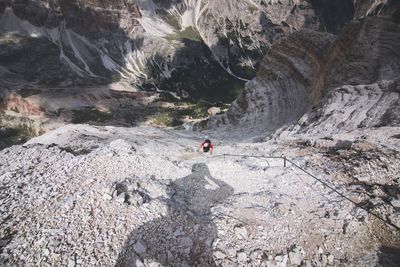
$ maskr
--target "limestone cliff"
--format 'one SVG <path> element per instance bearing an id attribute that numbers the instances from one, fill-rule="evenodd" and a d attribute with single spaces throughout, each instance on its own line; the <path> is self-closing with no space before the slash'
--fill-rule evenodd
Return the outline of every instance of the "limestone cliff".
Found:
<path id="1" fill-rule="evenodd" d="M 384 95 L 390 94 L 390 98 L 398 99 L 398 91 L 381 89 L 386 86 L 373 85 L 387 82 L 397 84 L 394 80 L 398 79 L 400 56 L 397 52 L 400 48 L 400 26 L 393 17 L 368 17 L 360 21 L 356 21 L 348 25 L 337 38 L 333 36 L 304 31 L 292 35 L 273 47 L 263 60 L 260 70 L 256 78 L 247 84 L 246 90 L 232 105 L 229 111 L 225 115 L 213 118 L 207 123 L 211 127 L 219 127 L 227 123 L 229 129 L 237 129 L 254 135 L 271 133 L 283 126 L 296 121 L 314 106 L 319 104 L 322 99 L 334 89 L 348 85 L 347 90 L 351 95 L 353 90 L 357 91 L 362 87 L 367 89 L 360 90 L 367 94 L 373 87 L 377 90 L 371 94 Z M 397 106 L 390 101 L 380 106 L 380 114 Z M 354 96 L 352 102 L 359 101 L 359 105 L 363 106 L 363 98 Z M 341 114 L 339 105 L 333 112 Z M 336 102 L 331 99 L 321 103 L 322 106 L 327 101 Z M 380 118 L 369 118 L 373 121 Z M 346 101 L 342 101 L 343 105 L 347 105 Z"/>
<path id="2" fill-rule="evenodd" d="M 261 0 L 243 1 L 211 1 L 205 0 L 155 1 L 149 0 L 143 1 L 85 1 L 45 0 L 37 1 L 23 0 L 17 1 L 3 0 L 0 4 L 0 44 L 3 52 L 0 60 L 2 80 L 1 86 L 8 88 L 19 86 L 27 87 L 105 84 L 122 79 L 127 80 L 135 87 L 148 90 L 164 90 L 177 92 L 181 97 L 190 95 L 198 97 L 212 93 L 222 94 L 242 85 L 244 80 L 253 78 L 258 68 L 258 64 L 270 45 L 288 34 L 305 28 L 319 31 L 338 32 L 344 24 L 361 14 L 372 11 L 363 4 L 357 9 L 351 0 L 336 1 L 332 4 L 327 1 L 298 0 L 294 1 L 265 1 Z"/>

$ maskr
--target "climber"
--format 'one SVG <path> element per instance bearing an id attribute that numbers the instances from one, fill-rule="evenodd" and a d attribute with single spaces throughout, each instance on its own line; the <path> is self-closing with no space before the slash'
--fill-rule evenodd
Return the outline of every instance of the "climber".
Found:
<path id="1" fill-rule="evenodd" d="M 200 146 L 200 150 L 202 147 L 203 151 L 203 152 L 207 153 L 208 151 L 209 153 L 209 150 L 211 155 L 213 151 L 213 145 L 209 139 L 206 139 Z"/>

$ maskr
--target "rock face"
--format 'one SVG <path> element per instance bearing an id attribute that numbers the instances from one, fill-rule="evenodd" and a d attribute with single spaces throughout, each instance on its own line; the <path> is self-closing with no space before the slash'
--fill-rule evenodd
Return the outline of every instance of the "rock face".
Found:
<path id="1" fill-rule="evenodd" d="M 268 1 L 260 0 L 252 1 L 226 0 L 220 1 L 198 0 L 156 1 L 97 1 L 31 0 L 0 2 L 0 101 L 8 108 L 26 110 L 26 106 L 15 106 L 16 102 L 9 99 L 24 98 L 34 95 L 44 99 L 59 99 L 74 93 L 76 88 L 81 88 L 83 97 L 78 96 L 79 106 L 73 101 L 66 101 L 69 105 L 48 106 L 40 103 L 34 103 L 31 108 L 43 111 L 40 119 L 31 117 L 30 113 L 15 113 L 9 109 L 5 109 L 6 115 L 2 116 L 3 126 L 14 120 L 19 127 L 21 120 L 28 121 L 24 125 L 40 125 L 49 120 L 56 119 L 58 124 L 68 120 L 77 107 L 99 110 L 95 98 L 117 113 L 125 112 L 119 110 L 119 99 L 145 91 L 157 92 L 161 97 L 175 101 L 182 98 L 193 101 L 205 99 L 213 103 L 231 103 L 245 86 L 245 82 L 253 78 L 260 68 L 260 76 L 249 84 L 249 88 L 257 87 L 264 82 L 260 61 L 275 43 L 280 42 L 284 37 L 303 29 L 337 34 L 348 21 L 370 15 L 394 15 L 397 7 L 396 1 L 325 1 L 303 0 Z M 294 105 L 294 114 L 303 113 L 309 102 Z M 311 44 L 304 37 L 294 42 L 305 49 Z M 115 93 L 115 82 L 125 83 L 118 91 L 118 99 L 114 99 Z M 298 115 L 285 114 L 284 118 L 291 120 Z M 17 103 L 32 103 L 32 99 L 22 100 Z M 99 87 L 101 92 L 93 93 L 92 87 Z M 262 64 L 275 64 L 271 58 Z M 35 127 L 36 132 L 50 127 Z M 304 74 L 307 80 L 316 74 Z M 19 90 L 30 90 L 22 95 Z M 317 71 L 318 66 L 312 66 L 313 71 Z M 104 99 L 112 99 L 106 105 Z M 232 111 L 230 117 L 238 117 Z M 300 91 L 305 85 L 298 85 Z M 109 88 L 112 93 L 103 92 Z M 322 55 L 316 55 L 318 61 Z M 280 59 L 275 55 L 275 61 Z M 125 101 L 132 102 L 129 98 Z"/>
<path id="2" fill-rule="evenodd" d="M 383 81 L 377 84 L 353 86 L 346 86 L 340 87 L 330 92 L 328 96 L 316 107 L 305 115 L 293 126 L 289 127 L 289 131 L 301 133 L 317 134 L 346 132 L 350 132 L 356 129 L 377 127 L 396 126 L 400 125 L 399 95 L 400 91 L 400 84 L 398 79 L 394 81 Z"/>
<path id="3" fill-rule="evenodd" d="M 231 108 L 225 115 L 212 118 L 209 122 L 209 126 L 217 128 L 227 123 L 232 125 L 227 127 L 246 129 L 248 134 L 268 134 L 283 126 L 295 121 L 325 98 L 319 109 L 331 110 L 337 116 L 342 113 L 340 106 L 328 108 L 324 104 L 342 102 L 343 107 L 349 105 L 359 105 L 369 117 L 364 123 L 354 121 L 352 125 L 361 127 L 365 126 L 379 125 L 388 123 L 387 117 L 392 122 L 396 121 L 398 92 L 397 85 L 398 74 L 400 70 L 400 56 L 392 51 L 400 50 L 400 25 L 391 17 L 369 17 L 361 21 L 354 22 L 347 26 L 337 38 L 331 35 L 305 31 L 294 34 L 273 47 L 262 62 L 258 76 L 248 84 L 243 94 L 233 103 Z M 339 94 L 344 91 L 352 95 L 350 103 L 347 99 L 339 100 Z M 364 96 L 370 99 L 371 111 L 365 104 Z M 344 114 L 342 120 L 351 120 L 356 117 L 346 118 Z M 350 85 L 341 91 L 341 86 Z M 330 121 L 327 117 L 320 121 Z M 315 114 L 307 117 L 319 117 Z M 335 95 L 337 99 L 329 99 Z M 324 97 L 332 91 L 330 96 Z"/>
<path id="4" fill-rule="evenodd" d="M 269 46 L 286 35 L 304 28 L 337 33 L 343 25 L 355 17 L 355 11 L 359 15 L 376 9 L 378 4 L 362 5 L 356 8 L 351 0 L 343 0 L 338 2 L 298 0 L 294 1 L 231 1 L 185 0 L 164 2 L 148 0 L 144 1 L 51 1 L 47 0 L 35 1 L 25 0 L 23 1 L 2 1 L 0 8 L 0 31 L 3 56 L 0 60 L 4 74 L 9 78 L 1 85 L 8 87 L 23 83 L 50 86 L 67 86 L 71 85 L 104 84 L 121 79 L 129 80 L 133 86 L 145 89 L 157 89 L 174 91 L 184 96 L 182 90 L 195 96 L 211 88 L 223 91 L 244 80 L 253 78 L 258 68 L 258 64 Z M 27 48 L 33 49 L 34 53 L 27 53 Z M 376 8 L 365 9 L 371 5 Z M 383 3 L 379 8 L 384 9 Z"/>

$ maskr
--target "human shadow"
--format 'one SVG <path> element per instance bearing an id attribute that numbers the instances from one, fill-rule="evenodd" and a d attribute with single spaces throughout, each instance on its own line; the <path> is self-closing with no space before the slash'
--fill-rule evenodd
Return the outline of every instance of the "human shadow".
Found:
<path id="1" fill-rule="evenodd" d="M 400 251 L 399 247 L 397 247 L 381 246 L 378 255 L 379 259 L 378 264 L 379 262 L 380 266 L 386 267 L 399 266 L 400 258 Z"/>
<path id="2" fill-rule="evenodd" d="M 223 202 L 229 198 L 234 192 L 233 188 L 224 182 L 212 177 L 206 164 L 202 163 L 192 165 L 192 174 L 174 181 L 169 185 L 170 189 L 167 215 L 144 224 L 130 233 L 120 254 L 117 261 L 116 266 L 141 266 L 156 263 L 166 266 L 216 266 L 212 254 L 212 244 L 217 235 L 217 229 L 213 221 L 211 213 L 211 208 L 217 204 Z"/>

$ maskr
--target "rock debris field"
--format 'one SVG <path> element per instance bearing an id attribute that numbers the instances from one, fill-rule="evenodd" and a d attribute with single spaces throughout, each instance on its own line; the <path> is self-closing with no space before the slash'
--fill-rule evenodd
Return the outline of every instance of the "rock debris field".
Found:
<path id="1" fill-rule="evenodd" d="M 300 138 L 254 143 L 224 143 L 215 138 L 215 155 L 205 155 L 196 150 L 203 137 L 190 132 L 156 129 L 144 127 L 133 128 L 101 127 L 85 125 L 68 125 L 30 141 L 22 146 L 16 146 L 0 151 L 0 232 L 1 264 L 9 266 L 209 266 L 397 266 L 400 240 L 398 231 L 360 209 L 289 164 L 284 168 L 283 160 L 227 156 L 222 154 L 285 155 L 326 181 L 355 201 L 362 203 L 396 225 L 400 225 L 399 155 L 397 150 L 368 143 L 373 137 L 348 143 L 334 139 L 304 140 Z"/>

